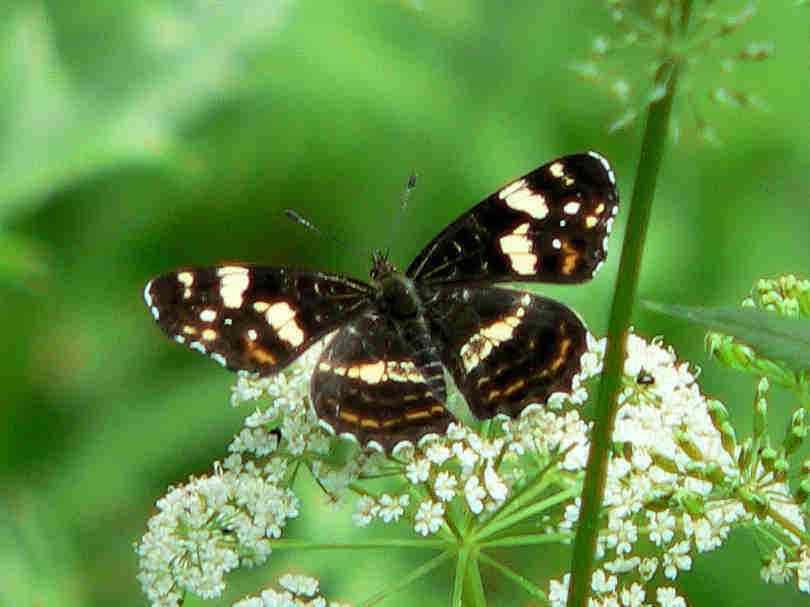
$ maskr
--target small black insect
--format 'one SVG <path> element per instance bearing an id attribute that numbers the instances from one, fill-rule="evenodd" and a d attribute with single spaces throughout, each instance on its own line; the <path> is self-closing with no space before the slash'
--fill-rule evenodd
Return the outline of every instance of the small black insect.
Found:
<path id="1" fill-rule="evenodd" d="M 607 238 L 619 205 L 614 175 L 606 159 L 593 152 L 561 157 L 509 183 L 451 223 L 400 273 L 384 253 L 374 253 L 369 284 L 333 273 L 239 264 L 183 269 L 155 278 L 146 285 L 144 299 L 163 331 L 175 340 L 214 359 L 227 368 L 269 375 L 279 372 L 325 334 L 338 330 L 324 349 L 311 380 L 311 397 L 320 418 L 338 433 L 351 433 L 363 444 L 374 442 L 387 449 L 404 440 L 415 441 L 426 434 L 443 432 L 454 418 L 446 407 L 445 369 L 449 371 L 476 417 L 489 418 L 500 412 L 515 417 L 530 403 L 545 401 L 553 392 L 569 392 L 586 346 L 586 329 L 575 313 L 561 303 L 526 292 L 494 287 L 493 283 L 525 282 L 580 283 L 591 279 L 606 256 Z"/>

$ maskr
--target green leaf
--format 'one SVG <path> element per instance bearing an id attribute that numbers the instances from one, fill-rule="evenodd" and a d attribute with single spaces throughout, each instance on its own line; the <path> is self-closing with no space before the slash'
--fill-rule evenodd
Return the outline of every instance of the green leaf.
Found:
<path id="1" fill-rule="evenodd" d="M 772 313 L 748 308 L 703 308 L 644 301 L 643 306 L 648 310 L 689 321 L 735 337 L 751 346 L 760 354 L 771 359 L 781 361 L 792 368 L 798 370 L 810 368 L 810 321 L 804 319 L 780 317 Z"/>

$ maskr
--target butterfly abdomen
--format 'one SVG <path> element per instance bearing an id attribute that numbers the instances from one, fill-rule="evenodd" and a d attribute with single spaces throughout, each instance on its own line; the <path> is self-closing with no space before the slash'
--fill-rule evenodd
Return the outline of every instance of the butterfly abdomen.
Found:
<path id="1" fill-rule="evenodd" d="M 380 278 L 379 283 L 378 305 L 382 314 L 389 318 L 396 332 L 413 351 L 413 362 L 422 375 L 426 384 L 426 388 L 438 399 L 442 401 L 446 398 L 443 368 L 438 350 L 431 337 L 430 329 L 425 316 L 425 306 L 413 281 L 403 274 L 392 272 Z"/>

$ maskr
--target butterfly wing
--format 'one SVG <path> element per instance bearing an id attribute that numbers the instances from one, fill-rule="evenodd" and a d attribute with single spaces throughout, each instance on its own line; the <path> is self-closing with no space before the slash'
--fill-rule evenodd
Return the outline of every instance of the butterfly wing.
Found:
<path id="1" fill-rule="evenodd" d="M 421 369 L 432 368 L 433 363 L 425 360 L 406 341 L 391 320 L 370 309 L 340 330 L 326 347 L 314 372 L 311 382 L 311 397 L 320 419 L 327 423 L 338 433 L 351 433 L 363 444 L 374 441 L 387 450 L 402 440 L 415 441 L 428 433 L 443 433 L 454 418 L 444 405 L 443 397 L 437 397 L 431 388 L 436 378 L 429 378 Z"/>
<path id="2" fill-rule="evenodd" d="M 359 313 L 370 304 L 369 287 L 361 282 L 337 275 L 317 272 L 247 265 L 228 265 L 203 268 L 183 269 L 157 277 L 145 285 L 144 298 L 161 329 L 170 337 L 190 348 L 208 356 L 231 370 L 243 370 L 268 375 L 281 370 L 321 337 Z"/>
<path id="3" fill-rule="evenodd" d="M 565 306 L 552 300 L 524 292 L 497 288 L 469 288 L 443 287 L 436 291 L 428 306 L 430 323 L 437 343 L 443 344 L 442 359 L 476 417 L 484 419 L 501 413 L 516 417 L 529 403 L 544 403 L 553 392 L 570 392 L 574 375 L 581 369 L 581 356 L 586 350 L 586 329 L 575 313 Z"/>
<path id="4" fill-rule="evenodd" d="M 618 206 L 618 196 L 613 173 L 605 159 L 593 152 L 562 157 L 546 164 L 505 186 L 459 217 L 428 244 L 410 265 L 406 273 L 412 278 L 429 284 L 534 281 L 554 283 L 576 283 L 589 280 L 606 256 L 607 241 Z"/>

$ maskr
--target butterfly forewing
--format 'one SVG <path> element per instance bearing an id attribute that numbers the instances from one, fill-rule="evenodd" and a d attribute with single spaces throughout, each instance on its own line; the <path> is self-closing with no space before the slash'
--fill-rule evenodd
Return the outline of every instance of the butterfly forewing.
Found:
<path id="1" fill-rule="evenodd" d="M 361 282 L 340 276 L 326 273 L 246 265 L 224 265 L 215 267 L 183 269 L 157 277 L 147 284 L 144 293 L 145 299 L 159 325 L 166 334 L 187 347 L 207 355 L 229 369 L 271 374 L 283 369 L 318 339 L 349 320 L 370 304 L 369 287 Z"/>
<path id="2" fill-rule="evenodd" d="M 579 283 L 590 279 L 606 256 L 607 240 L 618 206 L 618 197 L 613 173 L 605 159 L 593 152 L 559 158 L 511 182 L 459 217 L 428 244 L 410 265 L 406 273 L 413 279 L 429 284 L 458 283 L 481 284 L 506 281 L 564 283 Z"/>
<path id="3" fill-rule="evenodd" d="M 443 343 L 443 361 L 476 417 L 489 418 L 500 412 L 515 417 L 530 403 L 544 403 L 553 392 L 570 392 L 574 375 L 580 370 L 580 359 L 586 348 L 586 329 L 573 311 L 558 302 L 520 291 L 495 288 L 466 288 L 444 287 L 439 289 L 429 307 L 429 317 L 437 340 Z"/>
<path id="4" fill-rule="evenodd" d="M 342 328 L 326 347 L 314 371 L 311 383 L 311 397 L 319 417 L 338 433 L 351 433 L 363 444 L 373 441 L 387 449 L 403 440 L 415 441 L 428 433 L 443 433 L 454 416 L 445 408 L 443 396 L 437 397 L 427 375 L 432 363 L 425 364 L 389 319 L 373 311 L 369 311 Z M 440 361 L 436 360 L 436 367 L 441 371 Z"/>

